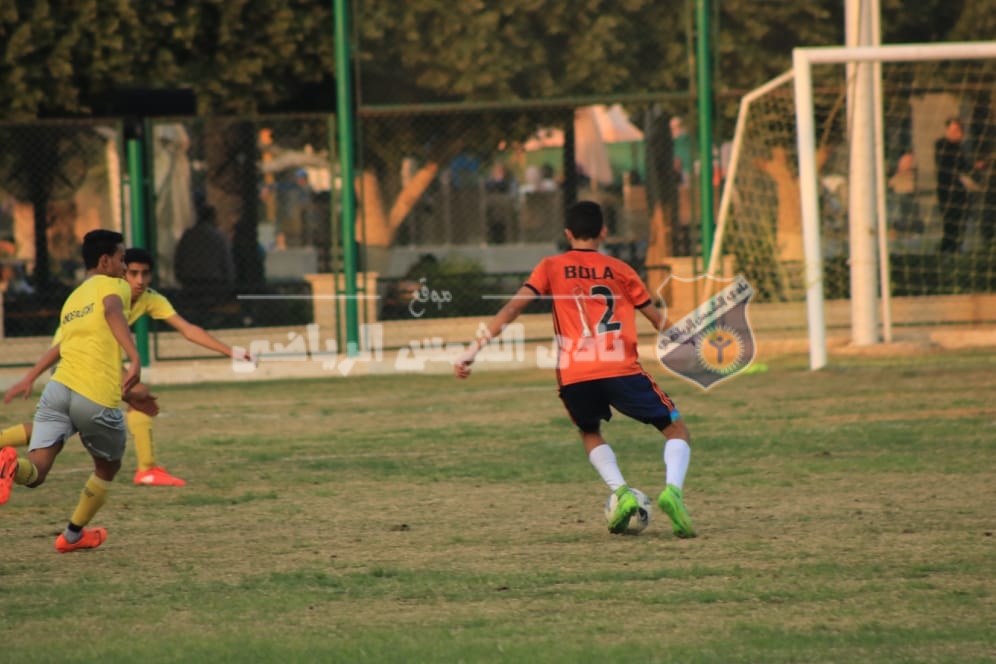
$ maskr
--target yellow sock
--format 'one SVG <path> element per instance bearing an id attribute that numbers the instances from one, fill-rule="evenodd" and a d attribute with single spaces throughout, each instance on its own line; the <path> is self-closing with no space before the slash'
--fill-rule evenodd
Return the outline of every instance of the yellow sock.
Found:
<path id="1" fill-rule="evenodd" d="M 28 438 L 26 428 L 24 424 L 19 424 L 0 431 L 0 447 L 5 446 L 25 446 L 28 442 Z"/>
<path id="2" fill-rule="evenodd" d="M 23 486 L 32 484 L 38 477 L 38 471 L 35 465 L 29 460 L 25 458 L 19 458 L 14 480 L 18 484 Z"/>
<path id="3" fill-rule="evenodd" d="M 152 418 L 147 415 L 136 410 L 129 410 L 126 416 L 127 426 L 133 437 L 138 463 L 138 470 L 145 471 L 157 466 L 152 436 Z"/>
<path id="4" fill-rule="evenodd" d="M 100 479 L 95 474 L 91 474 L 87 481 L 81 494 L 79 502 L 71 518 L 71 523 L 81 527 L 87 525 L 93 517 L 105 503 L 111 482 Z"/>

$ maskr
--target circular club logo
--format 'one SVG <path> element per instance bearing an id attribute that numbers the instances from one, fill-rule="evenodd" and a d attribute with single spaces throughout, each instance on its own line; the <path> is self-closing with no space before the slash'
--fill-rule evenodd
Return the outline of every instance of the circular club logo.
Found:
<path id="1" fill-rule="evenodd" d="M 730 374 L 741 368 L 742 361 L 745 354 L 745 347 L 739 334 L 732 328 L 722 325 L 701 335 L 697 341 L 698 359 L 706 369 L 722 374 Z"/>

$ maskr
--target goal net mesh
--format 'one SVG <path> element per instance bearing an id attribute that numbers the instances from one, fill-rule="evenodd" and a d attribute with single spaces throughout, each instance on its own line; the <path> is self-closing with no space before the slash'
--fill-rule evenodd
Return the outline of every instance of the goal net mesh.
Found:
<path id="1" fill-rule="evenodd" d="M 892 296 L 996 293 L 996 60 L 972 60 L 881 63 L 887 241 Z M 729 202 L 721 207 L 717 238 L 723 254 L 733 254 L 737 270 L 753 284 L 761 301 L 795 301 L 805 297 L 794 90 L 791 74 L 744 98 L 724 193 Z M 848 241 L 848 173 L 850 156 L 846 66 L 816 64 L 812 70 L 825 298 L 849 298 Z M 961 139 L 948 125 L 953 118 L 961 125 Z"/>

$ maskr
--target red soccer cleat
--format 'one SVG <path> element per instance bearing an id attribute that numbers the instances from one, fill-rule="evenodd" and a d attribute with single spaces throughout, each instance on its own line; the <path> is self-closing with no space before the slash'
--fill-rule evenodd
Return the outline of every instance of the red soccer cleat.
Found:
<path id="1" fill-rule="evenodd" d="M 154 486 L 185 486 L 186 482 L 182 479 L 169 474 L 165 469 L 157 466 L 144 471 L 140 470 L 135 473 L 134 480 L 135 485 Z"/>
<path id="2" fill-rule="evenodd" d="M 65 538 L 64 534 L 60 534 L 55 543 L 56 550 L 61 553 L 66 553 L 78 550 L 98 548 L 106 539 L 108 533 L 104 527 L 89 529 L 84 528 L 81 532 L 81 537 L 76 543 L 71 543 Z"/>
<path id="3" fill-rule="evenodd" d="M 8 446 L 0 449 L 0 505 L 4 504 L 8 501 L 16 472 L 18 467 L 18 456 L 16 450 L 12 447 Z"/>

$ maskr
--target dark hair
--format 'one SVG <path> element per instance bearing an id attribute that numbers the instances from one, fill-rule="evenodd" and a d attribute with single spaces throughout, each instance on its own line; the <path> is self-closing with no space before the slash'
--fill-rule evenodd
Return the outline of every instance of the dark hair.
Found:
<path id="1" fill-rule="evenodd" d="M 951 116 L 945 119 L 945 128 L 946 128 L 953 124 L 957 124 L 961 127 L 964 128 L 963 122 L 959 116 Z"/>
<path id="2" fill-rule="evenodd" d="M 85 268 L 89 270 L 98 267 L 99 261 L 102 256 L 112 256 L 124 242 L 124 236 L 120 233 L 105 229 L 97 229 L 89 232 L 83 237 L 82 254 Z"/>
<path id="3" fill-rule="evenodd" d="M 566 213 L 566 221 L 565 226 L 577 240 L 595 239 L 601 234 L 603 227 L 603 213 L 599 204 L 589 201 L 581 201 L 571 206 Z"/>
<path id="4" fill-rule="evenodd" d="M 135 247 L 126 249 L 124 256 L 124 264 L 129 265 L 132 263 L 138 263 L 147 264 L 150 268 L 154 268 L 154 259 L 152 254 L 146 249 Z"/>
<path id="5" fill-rule="evenodd" d="M 213 205 L 205 204 L 197 208 L 196 215 L 195 224 L 199 225 L 201 224 L 216 225 L 217 213 L 216 209 Z"/>

